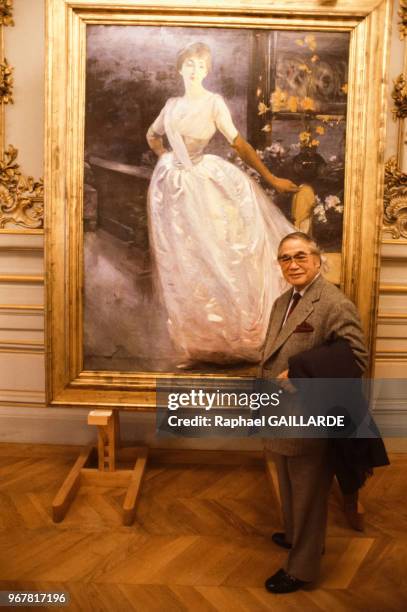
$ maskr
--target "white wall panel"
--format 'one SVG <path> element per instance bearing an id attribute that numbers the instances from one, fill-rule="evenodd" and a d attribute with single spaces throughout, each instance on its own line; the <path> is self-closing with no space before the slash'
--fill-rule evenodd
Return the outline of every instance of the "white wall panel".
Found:
<path id="1" fill-rule="evenodd" d="M 381 271 L 380 278 L 380 283 L 393 284 L 407 284 L 407 259 L 405 260 L 393 260 L 395 261 L 386 260 L 382 261 Z"/>
<path id="2" fill-rule="evenodd" d="M 381 253 L 380 253 L 382 261 L 388 259 L 392 260 L 399 259 L 403 259 L 407 261 L 407 241 L 386 240 L 381 247 Z"/>
<path id="3" fill-rule="evenodd" d="M 34 401 L 45 402 L 44 353 L 29 353 L 11 349 L 11 352 L 0 352 L 0 402 L 29 402 Z"/>
<path id="4" fill-rule="evenodd" d="M 6 310 L 0 309 L 0 330 L 34 331 L 44 331 L 44 315 L 42 311 L 31 312 L 26 310 L 21 311 L 19 310 Z"/>
<path id="5" fill-rule="evenodd" d="M 388 360 L 384 361 L 377 359 L 375 363 L 375 378 L 403 378 L 407 379 L 407 359 L 403 361 L 399 360 Z"/>
<path id="6" fill-rule="evenodd" d="M 3 249 L 0 252 L 0 274 L 27 274 L 37 276 L 44 273 L 44 257 L 41 253 L 26 251 L 10 251 Z"/>
<path id="7" fill-rule="evenodd" d="M 18 283 L 8 283 L 0 282 L 0 305 L 44 305 L 44 289 L 43 284 Z"/>
<path id="8" fill-rule="evenodd" d="M 407 292 L 400 294 L 381 294 L 379 297 L 379 318 L 381 313 L 393 313 L 402 314 L 407 313 Z"/>
<path id="9" fill-rule="evenodd" d="M 407 318 L 405 319 L 400 319 L 400 321 L 393 323 L 393 319 L 392 322 L 385 322 L 383 323 L 379 321 L 377 328 L 377 339 L 394 339 L 407 338 Z"/>
<path id="10" fill-rule="evenodd" d="M 0 249 L 0 275 L 8 274 L 15 275 L 21 274 L 30 275 L 42 275 L 44 272 L 43 252 L 24 250 L 18 250 Z"/>
<path id="11" fill-rule="evenodd" d="M 12 345 L 22 346 L 26 343 L 27 345 L 40 347 L 44 347 L 44 332 L 41 330 L 31 330 L 24 328 L 17 328 L 5 329 L 0 327 L 0 352 L 2 347 Z"/>
<path id="12" fill-rule="evenodd" d="M 404 351 L 407 359 L 407 337 L 403 338 L 391 338 L 377 338 L 376 349 L 378 353 L 383 350 L 388 351 L 394 350 L 395 352 Z"/>

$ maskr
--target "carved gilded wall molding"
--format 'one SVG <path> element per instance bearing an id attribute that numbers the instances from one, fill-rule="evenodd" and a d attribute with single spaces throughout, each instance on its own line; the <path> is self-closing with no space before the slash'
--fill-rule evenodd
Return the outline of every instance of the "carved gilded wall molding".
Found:
<path id="1" fill-rule="evenodd" d="M 0 228 L 5 228 L 7 224 L 12 224 L 27 228 L 40 228 L 43 224 L 43 198 L 44 190 L 42 178 L 35 182 L 34 177 L 27 177 L 23 175 L 16 160 L 18 152 L 11 144 L 4 153 L 4 157 L 0 162 Z"/>
<path id="2" fill-rule="evenodd" d="M 10 66 L 5 58 L 0 65 L 0 103 L 6 104 L 13 103 L 13 67 Z"/>
<path id="3" fill-rule="evenodd" d="M 4 56 L 4 49 L 3 26 L 14 26 L 13 13 L 13 0 L 0 0 L 0 46 L 1 50 L 0 65 L 0 104 L 1 122 L 0 165 L 0 229 L 16 226 L 29 230 L 43 228 L 44 203 L 43 198 L 44 191 L 42 178 L 37 181 L 32 177 L 24 175 L 17 161 L 18 150 L 10 144 L 3 154 L 5 143 L 4 121 L 5 105 L 13 102 L 13 69 L 8 63 Z"/>
<path id="4" fill-rule="evenodd" d="M 392 110 L 394 120 L 400 119 L 404 119 L 407 115 L 407 81 L 402 73 L 394 81 L 394 85 L 392 93 L 392 97 L 394 101 L 394 107 Z"/>
<path id="5" fill-rule="evenodd" d="M 407 238 L 407 174 L 403 173 L 397 165 L 397 161 L 395 155 L 389 159 L 385 165 L 385 179 L 384 202 L 384 231 L 389 232 L 394 239 L 403 238 Z"/>
<path id="6" fill-rule="evenodd" d="M 0 0 L 0 25 L 9 26 L 14 26 L 13 13 L 13 0 Z"/>
<path id="7" fill-rule="evenodd" d="M 400 39 L 404 39 L 407 35 L 407 0 L 400 0 L 400 8 L 398 12 L 398 14 L 400 18 L 399 27 L 400 35 Z"/>

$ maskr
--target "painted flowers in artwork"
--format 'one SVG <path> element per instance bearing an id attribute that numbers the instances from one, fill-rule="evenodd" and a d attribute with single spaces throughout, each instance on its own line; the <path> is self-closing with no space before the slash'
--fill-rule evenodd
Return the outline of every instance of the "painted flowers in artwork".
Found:
<path id="1" fill-rule="evenodd" d="M 314 217 L 316 221 L 323 224 L 328 222 L 328 221 L 327 212 L 342 214 L 344 209 L 343 204 L 338 196 L 334 195 L 327 195 L 323 201 L 317 195 L 315 199 L 316 204 L 314 210 Z"/>
<path id="2" fill-rule="evenodd" d="M 270 145 L 255 151 L 263 162 L 271 171 L 284 176 L 286 169 L 292 169 L 295 158 L 300 150 L 311 150 L 319 144 L 314 142 L 316 134 L 321 135 L 326 131 L 318 126 L 311 131 L 301 133 L 299 142 L 285 147 L 281 141 L 272 141 Z M 322 232 L 326 235 L 332 231 L 340 224 L 344 209 L 343 200 L 343 192 L 335 193 L 327 193 L 327 187 L 323 188 L 323 182 L 317 181 L 314 186 L 315 192 L 315 205 L 313 211 L 313 224 L 314 230 Z M 235 153 L 231 153 L 229 159 L 258 183 L 262 185 L 265 192 L 274 200 L 278 194 L 268 185 L 264 182 L 258 172 L 247 165 Z M 327 162 L 324 172 L 328 177 L 333 177 L 339 170 L 343 171 L 343 163 L 335 155 L 331 155 Z"/>

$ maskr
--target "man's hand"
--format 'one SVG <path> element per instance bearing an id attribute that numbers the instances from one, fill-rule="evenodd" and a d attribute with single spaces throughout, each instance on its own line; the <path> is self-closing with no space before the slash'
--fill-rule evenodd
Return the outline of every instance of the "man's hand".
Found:
<path id="1" fill-rule="evenodd" d="M 289 379 L 288 373 L 289 373 L 288 369 L 287 369 L 283 371 L 277 376 L 277 380 L 279 380 L 281 388 L 291 394 L 296 393 L 296 389 L 295 388 L 291 383 Z"/>

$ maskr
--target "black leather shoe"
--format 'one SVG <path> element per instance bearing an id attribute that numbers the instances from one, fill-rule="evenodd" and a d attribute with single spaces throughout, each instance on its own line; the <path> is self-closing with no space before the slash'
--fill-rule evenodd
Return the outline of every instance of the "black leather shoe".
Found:
<path id="1" fill-rule="evenodd" d="M 286 549 L 291 549 L 292 546 L 291 543 L 286 540 L 285 533 L 281 532 L 277 532 L 273 534 L 272 535 L 272 541 L 277 545 Z"/>
<path id="2" fill-rule="evenodd" d="M 289 593 L 294 592 L 300 589 L 307 584 L 306 582 L 298 579 L 288 574 L 282 569 L 280 569 L 272 576 L 268 578 L 265 582 L 265 587 L 268 592 L 279 594 L 280 593 Z"/>

